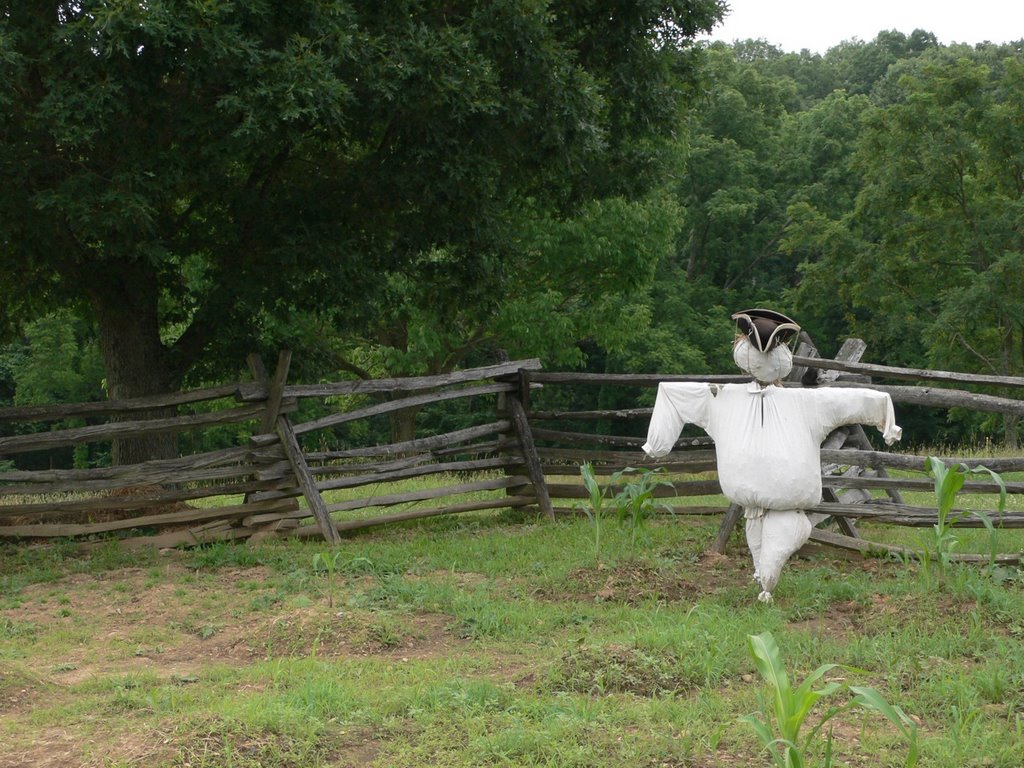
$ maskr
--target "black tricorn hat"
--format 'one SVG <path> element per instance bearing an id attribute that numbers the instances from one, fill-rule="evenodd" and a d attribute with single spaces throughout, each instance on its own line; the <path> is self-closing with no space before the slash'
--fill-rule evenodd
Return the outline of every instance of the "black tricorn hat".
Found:
<path id="1" fill-rule="evenodd" d="M 766 352 L 788 341 L 801 330 L 800 326 L 790 318 L 782 314 L 771 310 L 760 308 L 756 308 L 735 313 L 731 317 L 737 324 L 739 331 L 748 338 L 759 351 Z"/>

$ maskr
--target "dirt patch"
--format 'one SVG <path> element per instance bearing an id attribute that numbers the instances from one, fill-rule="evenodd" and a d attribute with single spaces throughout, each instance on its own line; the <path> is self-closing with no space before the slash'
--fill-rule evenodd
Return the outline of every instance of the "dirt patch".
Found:
<path id="1" fill-rule="evenodd" d="M 620 563 L 611 568 L 603 565 L 573 570 L 566 576 L 564 597 L 574 599 L 581 595 L 592 595 L 595 601 L 604 602 L 608 601 L 636 605 L 653 600 L 671 603 L 692 603 L 709 594 L 728 588 L 749 586 L 750 577 L 745 559 L 710 553 L 701 556 L 692 566 L 675 566 L 667 568 L 657 568 L 644 564 L 632 562 Z M 548 595 L 557 599 L 559 595 Z"/>
<path id="2" fill-rule="evenodd" d="M 613 693 L 628 693 L 643 697 L 680 692 L 692 687 L 690 681 L 679 675 L 676 668 L 678 659 L 670 652 L 653 653 L 634 647 L 618 644 L 611 644 L 601 647 L 582 645 L 565 654 L 552 673 L 552 685 L 555 690 L 595 695 L 603 695 Z"/>
<path id="3" fill-rule="evenodd" d="M 821 615 L 789 623 L 791 627 L 814 635 L 830 637 L 844 637 L 850 635 L 863 633 L 865 623 L 871 615 L 872 608 L 856 601 L 848 600 L 829 604 L 824 610 Z"/>
<path id="4" fill-rule="evenodd" d="M 29 647 L 56 634 L 72 633 L 60 641 L 58 653 L 35 654 L 24 662 L 25 673 L 62 688 L 96 677 L 150 672 L 164 679 L 187 678 L 213 664 L 247 664 L 259 659 L 316 655 L 324 658 L 378 655 L 400 658 L 426 658 L 446 654 L 462 642 L 450 628 L 450 617 L 426 613 L 398 616 L 367 610 L 339 610 L 324 600 L 298 597 L 295 603 L 269 594 L 261 585 L 270 580 L 270 571 L 261 567 L 222 570 L 212 577 L 199 578 L 173 562 L 155 578 L 151 572 L 136 568 L 107 573 L 103 578 L 75 574 L 59 582 L 28 587 L 22 593 L 21 605 L 0 612 L 9 637 L 22 633 Z M 5 682 L 0 677 L 0 708 L 22 710 L 30 706 L 36 687 Z M 81 625 L 77 639 L 72 630 Z"/>
<path id="5" fill-rule="evenodd" d="M 295 765 L 305 765 L 309 745 L 282 743 L 279 735 L 255 732 L 235 733 L 227 723 L 200 725 L 190 733 L 158 734 L 140 723 L 146 733 L 107 733 L 102 721 L 87 716 L 70 727 L 32 727 L 31 740 L 17 724 L 40 707 L 57 704 L 75 695 L 74 686 L 91 681 L 128 680 L 139 674 L 183 686 L 202 680 L 212 666 L 250 664 L 260 660 L 291 657 L 346 658 L 378 657 L 400 662 L 450 656 L 467 643 L 458 636 L 451 616 L 428 612 L 413 613 L 334 605 L 318 594 L 283 593 L 272 585 L 276 576 L 265 567 L 226 569 L 200 574 L 172 560 L 156 569 L 128 568 L 97 575 L 75 574 L 55 582 L 31 585 L 20 592 L 18 605 L 0 611 L 0 635 L 16 652 L 17 663 L 0 663 L 0 717 L 8 722 L 0 734 L 0 768 L 128 764 L 142 767 L 189 763 L 189 755 L 222 755 L 229 764 L 258 766 L 267 755 L 297 754 Z M 373 734 L 345 728 L 317 747 L 316 761 L 349 766 L 369 765 L 379 754 L 380 746 Z M 372 588 L 372 577 L 364 584 L 348 586 L 357 591 Z"/>
<path id="6" fill-rule="evenodd" d="M 98 768 L 111 765 L 130 765 L 136 768 L 154 768 L 171 764 L 174 751 L 168 746 L 166 734 L 151 732 L 134 732 L 99 730 L 84 736 L 61 727 L 51 727 L 35 730 L 31 745 L 19 745 L 11 749 L 0 752 L 0 768 Z"/>
<path id="7" fill-rule="evenodd" d="M 30 586 L 23 591 L 20 606 L 4 611 L 4 619 L 19 625 L 35 627 L 38 641 L 53 633 L 70 633 L 70 638 L 60 643 L 59 656 L 49 656 L 47 669 L 37 669 L 38 674 L 60 673 L 56 678 L 60 684 L 74 684 L 91 676 L 117 672 L 127 674 L 153 668 L 167 675 L 184 674 L 214 661 L 241 662 L 254 658 L 260 650 L 249 642 L 249 615 L 237 609 L 250 599 L 238 582 L 259 583 L 268 573 L 260 568 L 217 574 L 217 593 L 222 599 L 214 599 L 208 585 L 201 580 L 183 583 L 179 579 L 189 574 L 178 564 L 168 564 L 157 577 L 141 569 L 124 569 L 99 577 L 77 574 L 55 583 Z M 86 628 L 76 640 L 74 627 Z"/>
<path id="8" fill-rule="evenodd" d="M 289 656 L 318 656 L 324 658 L 379 655 L 391 658 L 416 659 L 432 658 L 448 654 L 454 647 L 462 642 L 451 630 L 451 618 L 444 615 L 425 613 L 396 617 L 385 614 L 347 611 L 327 611 L 319 607 L 284 612 L 258 627 L 253 627 L 248 640 L 251 650 L 257 650 L 252 646 L 262 646 L 262 656 L 269 658 Z"/>
<path id="9" fill-rule="evenodd" d="M 0 715 L 10 712 L 27 710 L 31 708 L 35 702 L 46 695 L 52 686 L 37 676 L 14 668 L 6 664 L 0 664 Z"/>
<path id="10" fill-rule="evenodd" d="M 374 733 L 368 729 L 354 728 L 349 728 L 342 731 L 338 736 L 339 744 L 324 764 L 345 766 L 349 768 L 356 768 L 369 765 L 378 757 L 381 750 L 381 745 Z"/>

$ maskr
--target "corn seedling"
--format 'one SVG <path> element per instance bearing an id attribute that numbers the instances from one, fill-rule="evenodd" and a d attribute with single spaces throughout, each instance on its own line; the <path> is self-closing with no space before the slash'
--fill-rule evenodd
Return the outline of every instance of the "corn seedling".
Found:
<path id="1" fill-rule="evenodd" d="M 910 746 L 906 765 L 910 768 L 916 765 L 918 752 L 916 726 L 899 708 L 889 704 L 872 688 L 846 685 L 832 680 L 817 689 L 813 688 L 823 676 L 840 665 L 828 663 L 817 668 L 795 690 L 790 684 L 777 643 L 769 631 L 758 635 L 748 636 L 748 649 L 758 671 L 771 688 L 771 706 L 764 706 L 762 713 L 745 715 L 741 720 L 752 726 L 758 739 L 777 768 L 804 768 L 809 748 L 825 724 L 839 713 L 855 706 L 880 713 L 894 723 Z M 844 687 L 853 693 L 855 697 L 844 705 L 830 707 L 810 731 L 800 735 L 807 717 L 819 701 L 838 692 Z M 826 739 L 822 766 L 832 765 L 832 738 L 830 732 Z"/>
<path id="2" fill-rule="evenodd" d="M 313 556 L 312 563 L 313 572 L 325 574 L 328 582 L 326 589 L 325 589 L 328 600 L 328 606 L 333 609 L 333 597 L 336 575 L 338 571 L 339 561 L 342 553 L 340 550 L 332 553 L 317 553 Z"/>
<path id="3" fill-rule="evenodd" d="M 595 563 L 600 564 L 601 533 L 602 519 L 604 515 L 604 492 L 597 479 L 591 463 L 587 462 L 581 466 L 580 470 L 583 483 L 588 495 L 588 504 L 579 505 L 592 524 L 594 535 L 594 545 Z"/>
<path id="4" fill-rule="evenodd" d="M 674 487 L 670 481 L 658 479 L 660 470 L 637 469 L 632 467 L 627 467 L 612 475 L 612 484 L 622 484 L 622 489 L 613 499 L 617 512 L 619 524 L 629 528 L 631 537 L 631 547 L 635 547 L 637 537 L 645 534 L 645 521 L 659 508 L 671 513 L 672 509 L 669 504 L 656 502 L 654 494 L 657 488 L 661 486 L 670 488 Z M 629 473 L 640 473 L 635 477 L 624 482 L 623 478 Z"/>
<path id="5" fill-rule="evenodd" d="M 959 538 L 952 529 L 956 522 L 970 515 L 978 517 L 989 532 L 990 552 L 990 568 L 994 568 L 996 553 L 996 531 L 990 517 L 983 511 L 954 512 L 953 507 L 957 497 L 965 482 L 967 474 L 988 474 L 998 485 L 1000 489 L 998 512 L 1000 517 L 1005 509 L 1006 499 L 1005 484 L 999 474 L 981 465 L 971 468 L 963 463 L 948 468 L 941 459 L 930 457 L 925 460 L 925 469 L 933 479 L 937 508 L 937 521 L 922 553 L 922 562 L 928 567 L 933 558 L 941 576 L 946 574 L 954 551 L 959 545 Z"/>
<path id="6" fill-rule="evenodd" d="M 919 756 L 919 750 L 917 728 L 915 723 L 900 707 L 890 704 L 873 688 L 861 686 L 849 686 L 849 690 L 855 695 L 854 703 L 863 709 L 881 714 L 895 726 L 908 745 L 908 753 L 905 765 L 909 768 L 916 766 Z"/>

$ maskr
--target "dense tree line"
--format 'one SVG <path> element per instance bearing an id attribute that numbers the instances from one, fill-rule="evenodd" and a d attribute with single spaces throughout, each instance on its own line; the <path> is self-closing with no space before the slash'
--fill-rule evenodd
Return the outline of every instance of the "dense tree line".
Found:
<path id="1" fill-rule="evenodd" d="M 777 307 L 799 319 L 826 354 L 851 333 L 867 338 L 872 362 L 1018 374 L 1024 369 L 1024 70 L 1020 45 L 945 46 L 925 31 L 846 42 L 822 55 L 784 52 L 764 41 L 695 44 L 722 13 L 720 2 L 529 2 L 373 2 L 55 2 L 0 2 L 0 168 L 6 187 L 0 202 L 0 313 L 10 341 L 0 356 L 0 396 L 17 403 L 145 394 L 238 374 L 249 351 L 295 350 L 293 378 L 423 374 L 491 360 L 500 351 L 598 371 L 731 371 L 729 312 L 755 303 Z M 922 417 L 919 439 L 965 440 L 1016 435 L 1017 425 L 966 417 L 952 424 Z M 603 391 L 606 403 L 631 396 Z"/>

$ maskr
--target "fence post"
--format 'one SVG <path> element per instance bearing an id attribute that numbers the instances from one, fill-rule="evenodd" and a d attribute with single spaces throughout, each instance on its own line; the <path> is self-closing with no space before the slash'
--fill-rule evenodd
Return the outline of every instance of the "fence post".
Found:
<path id="1" fill-rule="evenodd" d="M 551 520 L 556 519 L 540 460 L 536 448 L 524 403 L 525 395 L 529 390 L 528 372 L 520 369 L 518 375 L 519 391 L 508 392 L 506 400 L 513 427 L 516 433 L 528 474 L 534 487 L 539 508 Z"/>
<path id="2" fill-rule="evenodd" d="M 281 413 L 281 402 L 291 358 L 291 351 L 282 351 L 279 355 L 278 364 L 274 377 L 270 380 L 260 357 L 254 354 L 249 356 L 249 365 L 256 379 L 267 388 L 267 402 L 262 424 L 264 432 L 275 431 L 280 440 L 282 448 L 301 491 L 326 540 L 332 544 L 340 543 L 341 537 L 332 520 L 307 463 L 292 426 L 286 415 Z"/>
<path id="3" fill-rule="evenodd" d="M 280 415 L 277 419 L 275 430 L 279 437 L 300 488 L 326 540 L 332 544 L 340 544 L 341 537 L 331 518 L 310 471 L 292 426 L 286 416 Z"/>

